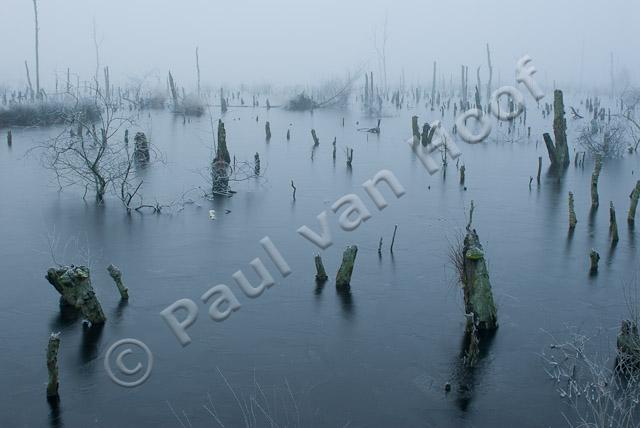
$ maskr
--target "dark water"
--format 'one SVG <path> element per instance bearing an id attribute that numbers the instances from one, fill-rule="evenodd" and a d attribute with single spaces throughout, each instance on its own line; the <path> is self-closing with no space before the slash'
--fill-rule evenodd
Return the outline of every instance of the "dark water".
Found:
<path id="1" fill-rule="evenodd" d="M 49 173 L 32 157 L 24 157 L 27 149 L 53 133 L 54 129 L 13 130 L 13 148 L 0 145 L 0 257 L 3 267 L 0 331 L 0 426 L 212 426 L 219 426 L 203 406 L 211 399 L 224 426 L 245 426 L 241 410 L 220 371 L 243 403 L 254 393 L 278 426 L 566 426 L 562 412 L 569 413 L 546 374 L 539 353 L 552 341 L 543 329 L 562 337 L 572 325 L 587 333 L 603 327 L 610 342 L 601 352 L 614 353 L 615 333 L 625 312 L 622 283 L 633 275 L 638 264 L 637 235 L 626 226 L 627 198 L 637 178 L 638 156 L 607 162 L 600 178 L 601 208 L 590 220 L 589 182 L 593 164 L 588 158 L 584 169 L 571 166 L 560 182 L 545 171 L 548 160 L 540 134 L 551 126 L 530 106 L 531 140 L 505 141 L 506 127 L 494 128 L 491 140 L 479 145 L 460 144 L 467 173 L 467 191 L 459 185 L 455 161 L 450 161 L 446 174 L 429 175 L 407 147 L 412 111 L 383 119 L 380 137 L 355 131 L 358 126 L 376 125 L 356 112 L 289 113 L 281 110 L 235 109 L 224 116 L 230 152 L 239 160 L 250 160 L 259 151 L 266 179 L 235 184 L 234 198 L 210 203 L 191 192 L 196 204 L 160 215 L 126 215 L 115 200 L 99 208 L 76 189 L 58 193 Z M 464 323 L 462 299 L 448 258 L 449 246 L 465 226 L 465 210 L 472 198 L 476 204 L 474 223 L 485 247 L 501 324 L 493 340 L 483 343 L 484 355 L 476 369 L 466 370 L 459 365 Z M 209 118 L 195 119 L 185 125 L 168 113 L 144 114 L 138 120 L 168 161 L 143 171 L 147 200 L 171 201 L 190 188 L 207 185 L 197 172 L 206 167 L 211 151 Z M 359 245 L 350 295 L 337 293 L 332 280 L 319 290 L 314 282 L 313 245 L 295 233 L 302 224 L 318 230 L 317 215 L 343 194 L 356 192 L 372 211 L 372 218 L 351 233 L 339 229 L 336 215 L 330 215 L 334 245 L 322 253 L 330 278 L 334 277 L 345 244 Z M 101 331 L 86 330 L 77 319 L 61 314 L 56 291 L 43 278 L 52 263 L 46 236 L 58 237 L 56 256 L 60 263 L 91 264 L 94 286 L 109 320 Z M 150 380 L 133 390 L 111 383 L 102 364 L 105 352 L 113 342 L 129 336 L 146 342 L 156 358 Z M 183 349 L 158 314 L 180 297 L 199 302 L 199 318 L 188 331 L 194 342 Z M 223 323 L 212 322 L 199 298 L 209 287 L 221 283 L 231 286 L 243 306 Z M 230 276 L 240 268 L 255 282 L 249 262 L 260 255 L 278 283 L 255 300 L 243 297 Z M 382 168 L 391 170 L 407 190 L 400 200 L 383 191 L 390 206 L 378 212 L 360 185 Z M 61 331 L 59 406 L 50 406 L 45 399 L 45 348 L 50 331 Z M 292 275 L 282 278 L 261 249 L 258 241 L 268 234 L 292 268 Z M 120 266 L 132 297 L 123 305 L 105 269 L 110 262 Z M 612 199 L 618 209 L 620 241 L 613 253 L 608 246 L 608 202 Z M 571 239 L 567 233 L 567 191 L 575 193 L 578 226 Z M 600 274 L 594 278 L 588 277 L 588 252 L 593 246 L 602 256 Z M 528 188 L 529 176 L 535 176 L 538 156 L 545 158 L 541 185 Z M 311 161 L 311 127 L 317 130 L 321 143 Z M 354 147 L 353 171 L 346 170 L 344 147 Z M 264 141 L 264 123 L 268 118 L 274 136 L 269 144 Z M 388 250 L 394 224 L 399 224 L 393 257 Z M 262 411 L 253 405 L 258 427 L 267 425 Z M 337 161 L 332 162 L 331 141 L 337 136 Z M 377 253 L 379 236 L 385 237 L 381 259 Z M 297 200 L 292 202 L 290 182 L 297 186 Z M 218 220 L 208 220 L 208 209 L 216 209 Z M 291 122 L 292 141 L 283 138 Z M 450 127 L 454 121 L 449 111 L 444 120 Z M 451 393 L 444 393 L 444 383 L 452 383 Z M 420 109 L 421 120 L 434 114 Z"/>

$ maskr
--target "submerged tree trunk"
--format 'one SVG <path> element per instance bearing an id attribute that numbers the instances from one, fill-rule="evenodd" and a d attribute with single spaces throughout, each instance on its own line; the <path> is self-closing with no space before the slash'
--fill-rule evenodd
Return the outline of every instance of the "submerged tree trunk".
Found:
<path id="1" fill-rule="evenodd" d="M 640 181 L 637 181 L 636 185 L 630 195 L 631 203 L 630 201 L 630 206 L 628 214 L 628 224 L 634 224 L 635 220 L 636 211 L 638 203 L 640 196 Z"/>
<path id="2" fill-rule="evenodd" d="M 599 177 L 601 171 L 602 165 L 602 161 L 600 156 L 597 156 L 595 160 L 595 165 L 591 180 L 591 198 L 592 202 L 591 209 L 597 209 L 599 205 L 598 185 Z"/>
<path id="3" fill-rule="evenodd" d="M 46 360 L 47 359 L 48 378 L 47 389 L 47 397 L 53 398 L 58 396 L 59 381 L 57 360 L 60 341 L 60 333 L 51 333 L 48 343 Z"/>
<path id="4" fill-rule="evenodd" d="M 492 330 L 497 328 L 497 312 L 492 294 L 491 285 L 484 255 L 484 251 L 480 243 L 479 238 L 475 230 L 468 229 L 467 234 L 464 240 L 463 253 L 463 282 L 465 309 L 467 314 L 473 314 L 474 318 L 474 323 L 479 331 L 486 330 Z"/>
<path id="5" fill-rule="evenodd" d="M 344 251 L 341 265 L 337 273 L 336 280 L 336 288 L 347 288 L 350 286 L 350 282 L 356 257 L 358 249 L 356 245 L 346 247 Z"/>
<path id="6" fill-rule="evenodd" d="M 566 123 L 563 99 L 563 94 L 561 90 L 554 90 L 554 116 L 553 127 L 555 140 L 555 144 L 548 133 L 544 133 L 543 136 L 548 152 L 551 163 L 553 167 L 567 167 L 570 163 L 566 132 Z"/>
<path id="7" fill-rule="evenodd" d="M 83 266 L 77 266 L 70 265 L 57 268 L 50 268 L 47 272 L 46 278 L 62 296 L 62 300 L 67 304 L 79 309 L 84 317 L 93 324 L 101 324 L 105 322 L 106 318 L 91 283 L 89 267 Z"/>
<path id="8" fill-rule="evenodd" d="M 122 300 L 128 300 L 129 296 L 128 293 L 128 289 L 124 285 L 122 281 L 122 275 L 121 271 L 117 267 L 112 264 L 110 264 L 107 268 L 108 273 L 114 281 L 117 287 L 120 294 Z"/>
<path id="9" fill-rule="evenodd" d="M 318 254 L 317 254 L 314 259 L 316 270 L 316 274 L 315 279 L 319 282 L 323 282 L 327 280 L 328 278 L 320 255 Z"/>

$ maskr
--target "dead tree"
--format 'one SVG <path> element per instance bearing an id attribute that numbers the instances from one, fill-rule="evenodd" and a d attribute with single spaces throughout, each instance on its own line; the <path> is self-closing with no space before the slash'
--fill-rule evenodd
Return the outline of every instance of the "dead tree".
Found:
<path id="1" fill-rule="evenodd" d="M 323 282 L 327 280 L 328 278 L 320 255 L 316 254 L 314 258 L 315 265 L 316 269 L 316 274 L 315 278 L 317 282 Z"/>
<path id="2" fill-rule="evenodd" d="M 599 205 L 598 184 L 599 176 L 601 171 L 602 165 L 602 159 L 598 156 L 596 156 L 594 170 L 592 174 L 591 183 L 591 196 L 592 204 L 591 206 L 592 210 L 597 209 Z"/>
<path id="3" fill-rule="evenodd" d="M 48 398 L 54 398 L 58 397 L 59 382 L 58 363 L 57 365 L 58 357 L 58 353 L 60 342 L 60 333 L 51 333 L 48 342 L 46 360 L 47 360 L 48 380 L 46 391 Z"/>
<path id="4" fill-rule="evenodd" d="M 73 265 L 54 268 L 50 268 L 47 272 L 46 278 L 51 285 L 58 291 L 61 296 L 61 302 L 80 310 L 83 316 L 92 324 L 103 324 L 106 320 L 106 318 L 91 283 L 89 267 L 83 266 L 74 266 Z"/>
<path id="5" fill-rule="evenodd" d="M 569 210 L 569 229 L 571 230 L 575 229 L 575 228 L 577 221 L 574 206 L 574 197 L 573 192 L 569 192 L 568 202 Z"/>
<path id="6" fill-rule="evenodd" d="M 598 265 L 600 258 L 600 256 L 598 252 L 594 249 L 593 248 L 590 252 L 590 273 L 591 275 L 595 275 L 598 271 Z"/>
<path id="7" fill-rule="evenodd" d="M 350 287 L 350 283 L 355 261 L 358 249 L 356 245 L 352 245 L 345 248 L 343 255 L 342 262 L 336 276 L 336 287 L 340 289 L 347 289 Z"/>
<path id="8" fill-rule="evenodd" d="M 106 268 L 110 276 L 114 281 L 119 292 L 122 300 L 128 300 L 129 296 L 128 293 L 128 289 L 124 285 L 122 281 L 122 274 L 119 268 L 112 264 L 111 264 Z"/>
<path id="9" fill-rule="evenodd" d="M 35 48 L 36 70 L 36 92 L 38 99 L 41 93 L 40 90 L 39 66 L 39 34 L 38 15 L 37 0 L 33 0 L 34 13 L 35 31 Z"/>
<path id="10" fill-rule="evenodd" d="M 628 214 L 628 223 L 633 225 L 635 221 L 635 216 L 639 198 L 640 198 L 640 181 L 637 181 L 636 185 L 630 195 L 630 206 Z"/>
<path id="11" fill-rule="evenodd" d="M 616 215 L 615 209 L 612 200 L 610 203 L 610 228 L 611 242 L 612 246 L 615 246 L 619 240 L 618 230 L 617 226 Z"/>
<path id="12" fill-rule="evenodd" d="M 548 152 L 552 167 L 567 167 L 570 163 L 566 131 L 566 123 L 563 99 L 563 94 L 561 90 L 554 90 L 554 117 L 553 126 L 555 141 L 555 145 L 548 133 L 544 133 L 543 136 Z"/>

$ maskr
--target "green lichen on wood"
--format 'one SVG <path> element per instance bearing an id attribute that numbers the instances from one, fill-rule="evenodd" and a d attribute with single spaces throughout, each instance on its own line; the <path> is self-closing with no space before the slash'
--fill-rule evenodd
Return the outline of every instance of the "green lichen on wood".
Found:
<path id="1" fill-rule="evenodd" d="M 628 224 L 634 224 L 635 220 L 636 211 L 638 203 L 640 196 L 640 180 L 639 180 L 630 195 L 630 206 L 628 214 Z"/>
<path id="2" fill-rule="evenodd" d="M 48 397 L 58 397 L 59 377 L 57 359 L 60 342 L 60 333 L 51 333 L 48 343 L 46 356 L 48 373 L 48 381 L 46 391 Z"/>
<path id="3" fill-rule="evenodd" d="M 342 262 L 336 276 L 336 288 L 348 288 L 350 285 L 351 278 L 358 249 L 356 245 L 352 245 L 345 248 L 343 255 Z"/>
<path id="4" fill-rule="evenodd" d="M 79 309 L 84 317 L 93 324 L 101 324 L 105 322 L 106 318 L 91 283 L 89 267 L 83 266 L 77 266 L 70 265 L 57 268 L 50 268 L 47 272 L 46 278 L 60 294 L 65 303 Z"/>
<path id="5" fill-rule="evenodd" d="M 320 255 L 318 253 L 314 258 L 315 265 L 316 269 L 316 274 L 315 279 L 319 282 L 323 282 L 327 280 L 328 278 Z"/>
<path id="6" fill-rule="evenodd" d="M 462 274 L 465 306 L 465 310 L 466 314 L 473 314 L 476 326 L 478 330 L 492 330 L 497 328 L 497 312 L 493 297 L 489 275 L 484 255 L 484 251 L 480 243 L 479 238 L 475 230 L 468 229 L 467 234 L 464 239 L 463 252 L 464 257 L 463 262 L 463 276 Z"/>
<path id="7" fill-rule="evenodd" d="M 128 300 L 129 296 L 128 293 L 128 289 L 124 285 L 122 279 L 122 274 L 119 268 L 112 264 L 110 264 L 107 268 L 108 273 L 114 281 L 117 287 L 122 300 Z"/>

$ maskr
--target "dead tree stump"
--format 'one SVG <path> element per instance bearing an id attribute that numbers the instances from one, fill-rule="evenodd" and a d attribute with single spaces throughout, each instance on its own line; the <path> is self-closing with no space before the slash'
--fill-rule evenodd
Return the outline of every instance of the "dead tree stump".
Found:
<path id="1" fill-rule="evenodd" d="M 598 252 L 594 249 L 592 249 L 590 253 L 590 274 L 593 275 L 597 274 L 598 270 L 598 265 L 600 258 L 600 256 Z"/>
<path id="2" fill-rule="evenodd" d="M 60 342 L 60 333 L 51 333 L 48 342 L 46 360 L 47 358 L 48 380 L 46 392 L 47 392 L 47 397 L 51 398 L 58 397 L 59 381 L 57 359 Z"/>
<path id="3" fill-rule="evenodd" d="M 574 197 L 573 192 L 569 192 L 568 200 L 569 212 L 569 229 L 571 230 L 575 229 L 576 224 L 577 220 L 574 207 Z"/>
<path id="4" fill-rule="evenodd" d="M 630 201 L 630 206 L 628 214 L 628 223 L 633 225 L 635 221 L 635 216 L 639 198 L 640 198 L 640 181 L 637 181 L 636 185 L 630 195 L 631 203 Z"/>
<path id="5" fill-rule="evenodd" d="M 600 156 L 596 156 L 594 170 L 592 174 L 591 183 L 591 191 L 592 209 L 597 209 L 599 205 L 598 185 L 599 177 L 601 171 L 602 165 L 602 161 Z"/>
<path id="6" fill-rule="evenodd" d="M 320 254 L 316 254 L 314 259 L 316 270 L 316 274 L 315 279 L 319 282 L 323 282 L 327 280 L 328 279 Z"/>
<path id="7" fill-rule="evenodd" d="M 567 129 L 565 115 L 563 99 L 563 94 L 561 90 L 554 90 L 554 115 L 553 128 L 555 140 L 555 144 L 548 133 L 544 133 L 543 136 L 547 149 L 552 167 L 565 167 L 570 164 L 570 160 L 567 141 L 566 130 Z"/>
<path id="8" fill-rule="evenodd" d="M 469 228 L 464 240 L 463 251 L 463 275 L 462 275 L 464 295 L 465 309 L 466 314 L 473 314 L 475 327 L 480 331 L 487 330 L 493 330 L 497 328 L 497 312 L 492 293 L 489 275 L 484 256 L 484 251 L 481 245 L 476 231 Z"/>
<path id="9" fill-rule="evenodd" d="M 122 274 L 118 267 L 117 267 L 112 264 L 110 264 L 107 268 L 108 273 L 114 281 L 117 287 L 120 294 L 122 300 L 128 300 L 129 297 L 128 293 L 128 289 L 124 285 L 122 281 Z"/>
<path id="10" fill-rule="evenodd" d="M 347 246 L 343 254 L 342 262 L 336 276 L 336 288 L 348 288 L 350 285 L 351 278 L 358 249 L 356 245 Z"/>
<path id="11" fill-rule="evenodd" d="M 137 161 L 142 162 L 147 162 L 150 160 L 149 143 L 146 136 L 143 132 L 137 132 L 134 138 L 134 156 Z"/>
<path id="12" fill-rule="evenodd" d="M 63 302 L 80 310 L 83 316 L 92 324 L 101 324 L 105 322 L 106 318 L 101 307 L 91 283 L 89 267 L 83 266 L 77 266 L 70 265 L 57 268 L 50 268 L 47 272 L 46 278 L 62 296 Z"/>

